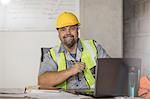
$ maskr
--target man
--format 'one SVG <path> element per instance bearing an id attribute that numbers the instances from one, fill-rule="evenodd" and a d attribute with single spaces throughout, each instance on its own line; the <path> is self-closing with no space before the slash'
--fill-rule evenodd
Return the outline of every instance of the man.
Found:
<path id="1" fill-rule="evenodd" d="M 53 48 L 43 48 L 43 53 L 41 61 L 41 64 L 39 72 L 38 83 L 40 86 L 55 87 L 66 89 L 70 89 L 89 88 L 93 88 L 95 83 L 95 72 L 96 62 L 97 58 L 104 58 L 109 57 L 108 55 L 102 47 L 93 40 L 83 40 L 79 39 L 78 34 L 79 24 L 80 24 L 77 18 L 73 13 L 69 12 L 62 12 L 64 13 L 60 14 L 57 20 L 56 26 L 59 36 L 61 43 L 61 45 Z"/>

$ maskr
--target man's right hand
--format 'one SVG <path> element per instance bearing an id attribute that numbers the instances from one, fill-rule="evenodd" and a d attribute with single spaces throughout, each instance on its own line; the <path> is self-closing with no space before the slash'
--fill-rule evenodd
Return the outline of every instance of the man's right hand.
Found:
<path id="1" fill-rule="evenodd" d="M 81 62 L 76 62 L 70 69 L 70 70 L 72 73 L 72 75 L 74 75 L 81 72 L 85 69 L 85 63 Z"/>
<path id="2" fill-rule="evenodd" d="M 38 84 L 41 86 L 48 86 L 53 87 L 59 84 L 64 82 L 66 80 L 71 76 L 75 75 L 83 71 L 85 67 L 85 63 L 81 62 L 75 62 L 77 63 L 73 63 L 75 64 L 70 68 L 66 70 L 49 72 L 46 72 L 39 76 L 38 80 Z"/>

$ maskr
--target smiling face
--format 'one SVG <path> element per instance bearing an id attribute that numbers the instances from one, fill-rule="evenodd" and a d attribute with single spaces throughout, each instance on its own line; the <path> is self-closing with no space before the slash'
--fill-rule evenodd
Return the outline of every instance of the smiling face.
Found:
<path id="1" fill-rule="evenodd" d="M 73 26 L 69 26 L 63 27 L 58 29 L 59 37 L 63 45 L 64 44 L 66 47 L 71 48 L 77 43 L 78 37 L 78 25 L 71 25 Z"/>

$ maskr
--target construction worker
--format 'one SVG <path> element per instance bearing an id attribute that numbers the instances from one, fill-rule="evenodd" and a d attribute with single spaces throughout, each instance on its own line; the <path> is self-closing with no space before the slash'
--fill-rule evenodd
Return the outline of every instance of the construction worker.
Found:
<path id="1" fill-rule="evenodd" d="M 140 85 L 138 93 L 140 97 L 143 97 L 145 99 L 150 99 L 150 79 L 149 81 L 148 76 L 145 76 L 145 75 L 141 77 L 140 80 Z"/>
<path id="2" fill-rule="evenodd" d="M 58 17 L 56 24 L 56 28 L 58 32 L 59 38 L 61 42 L 60 46 L 58 46 L 51 48 L 43 48 L 42 50 L 42 54 L 40 67 L 38 80 L 38 84 L 43 87 L 45 86 L 48 87 L 56 87 L 66 89 L 72 89 L 89 88 L 93 88 L 95 83 L 95 72 L 96 62 L 97 58 L 105 58 L 109 57 L 105 50 L 103 49 L 101 45 L 97 44 L 97 42 L 93 40 L 81 40 L 78 35 L 79 26 L 80 24 L 77 18 L 73 13 L 69 12 L 62 12 Z"/>

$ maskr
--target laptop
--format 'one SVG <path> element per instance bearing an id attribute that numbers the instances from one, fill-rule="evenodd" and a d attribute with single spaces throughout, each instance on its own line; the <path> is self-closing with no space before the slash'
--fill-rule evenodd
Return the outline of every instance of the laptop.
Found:
<path id="1" fill-rule="evenodd" d="M 105 58 L 101 59 L 97 59 L 96 76 L 95 80 L 96 78 L 95 88 L 90 90 L 78 89 L 74 90 L 73 93 L 78 94 L 90 96 L 95 97 L 99 97 L 103 98 L 110 97 L 114 97 L 129 96 L 130 93 L 129 88 L 129 82 L 130 84 L 129 77 L 129 72 L 131 67 L 130 66 L 132 62 L 131 61 L 132 59 L 114 58 Z M 135 76 L 137 77 L 134 77 L 138 79 L 134 79 L 134 83 L 135 87 L 134 91 L 134 96 L 137 96 L 138 89 L 139 83 L 138 75 Z M 137 69 L 135 69 L 134 72 L 138 73 Z M 134 66 L 136 66 L 137 63 L 134 61 L 135 62 Z M 128 61 L 128 60 L 130 60 L 130 64 Z"/>

